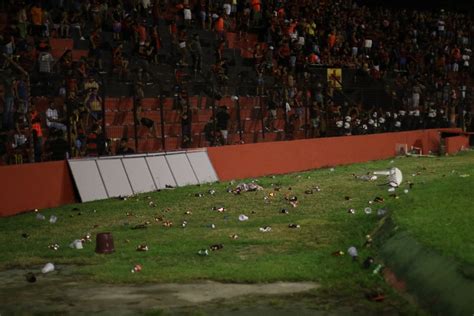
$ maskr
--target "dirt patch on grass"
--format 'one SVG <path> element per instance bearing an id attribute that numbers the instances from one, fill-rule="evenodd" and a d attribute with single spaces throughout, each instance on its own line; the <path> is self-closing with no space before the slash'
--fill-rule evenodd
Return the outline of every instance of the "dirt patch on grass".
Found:
<path id="1" fill-rule="evenodd" d="M 36 283 L 27 283 L 25 276 L 27 270 L 15 269 L 0 272 L 0 282 L 2 286 L 0 290 L 0 314 L 23 312 L 44 313 L 89 313 L 132 314 L 151 310 L 177 308 L 196 306 L 213 302 L 228 302 L 234 299 L 249 296 L 291 295 L 308 291 L 319 288 L 319 284 L 311 282 L 282 282 L 263 284 L 238 284 L 203 281 L 198 283 L 180 284 L 173 283 L 159 284 L 126 285 L 118 284 L 102 284 L 86 281 L 82 281 L 74 275 L 75 267 L 71 266 L 60 266 L 58 270 L 46 275 L 38 274 Z M 40 267 L 35 267 L 34 271 L 38 271 Z"/>

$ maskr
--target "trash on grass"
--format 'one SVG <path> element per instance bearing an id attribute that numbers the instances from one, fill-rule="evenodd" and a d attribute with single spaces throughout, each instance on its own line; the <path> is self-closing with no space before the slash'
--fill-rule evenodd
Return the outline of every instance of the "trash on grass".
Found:
<path id="1" fill-rule="evenodd" d="M 229 235 L 230 238 L 236 240 L 234 239 L 238 239 L 240 237 L 236 234 L 233 234 Z"/>
<path id="2" fill-rule="evenodd" d="M 372 213 L 372 209 L 370 207 L 366 207 L 365 209 L 364 207 L 364 212 L 367 214 L 371 214 Z"/>
<path id="3" fill-rule="evenodd" d="M 137 246 L 136 251 L 145 252 L 149 250 L 148 246 L 145 244 L 141 244 Z"/>
<path id="4" fill-rule="evenodd" d="M 362 267 L 365 269 L 369 269 L 372 265 L 374 263 L 374 259 L 371 257 L 367 257 L 362 264 Z"/>
<path id="5" fill-rule="evenodd" d="M 262 232 L 270 232 L 272 230 L 270 226 L 264 226 L 266 227 L 261 227 L 258 229 Z"/>
<path id="6" fill-rule="evenodd" d="M 298 224 L 289 224 L 288 227 L 291 228 L 300 228 L 300 225 Z"/>
<path id="7" fill-rule="evenodd" d="M 283 208 L 283 210 L 282 208 L 280 212 L 283 214 L 289 214 L 288 210 L 285 208 Z"/>
<path id="8" fill-rule="evenodd" d="M 52 224 L 56 223 L 58 219 L 55 215 L 51 215 L 51 216 L 49 220 L 50 223 Z"/>
<path id="9" fill-rule="evenodd" d="M 77 249 L 83 249 L 83 245 L 82 240 L 78 239 L 74 240 L 69 246 L 70 248 Z"/>
<path id="10" fill-rule="evenodd" d="M 52 263 L 48 263 L 42 268 L 41 272 L 44 274 L 51 272 L 55 270 L 55 265 Z"/>
<path id="11" fill-rule="evenodd" d="M 375 274 L 379 274 L 382 269 L 383 269 L 383 265 L 382 264 L 378 264 L 373 271 L 374 276 Z"/>
<path id="12" fill-rule="evenodd" d="M 385 216 L 385 215 L 387 212 L 387 210 L 383 208 L 381 208 L 377 210 L 377 216 L 381 217 Z"/>
<path id="13" fill-rule="evenodd" d="M 37 213 L 36 215 L 36 219 L 39 220 L 45 220 L 46 218 L 43 214 Z"/>
<path id="14" fill-rule="evenodd" d="M 355 214 L 356 210 L 354 208 L 350 208 L 350 210 L 349 208 L 347 212 L 351 214 Z"/>
<path id="15" fill-rule="evenodd" d="M 211 251 L 215 251 L 223 249 L 223 244 L 215 244 L 210 246 Z"/>
<path id="16" fill-rule="evenodd" d="M 353 260 L 356 260 L 358 256 L 358 252 L 356 248 L 357 247 L 352 246 L 348 248 L 347 253 L 351 256 Z"/>
<path id="17" fill-rule="evenodd" d="M 203 256 L 208 256 L 209 254 L 208 249 L 201 249 L 198 251 L 198 255 Z"/>
<path id="18" fill-rule="evenodd" d="M 57 251 L 60 247 L 59 244 L 55 243 L 48 245 L 48 247 L 49 249 Z"/>
<path id="19" fill-rule="evenodd" d="M 340 256 L 344 255 L 344 252 L 339 250 L 334 252 L 330 255 L 335 256 Z"/>
<path id="20" fill-rule="evenodd" d="M 143 267 L 139 264 L 136 264 L 132 269 L 131 271 L 132 273 L 141 272 L 142 268 Z"/>
<path id="21" fill-rule="evenodd" d="M 246 221 L 250 218 L 249 217 L 243 214 L 240 214 L 239 217 L 239 221 Z"/>

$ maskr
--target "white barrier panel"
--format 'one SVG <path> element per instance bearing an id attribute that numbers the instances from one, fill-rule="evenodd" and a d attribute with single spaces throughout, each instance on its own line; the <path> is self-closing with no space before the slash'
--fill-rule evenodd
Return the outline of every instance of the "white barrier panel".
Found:
<path id="1" fill-rule="evenodd" d="M 109 197 L 127 196 L 133 194 L 131 186 L 121 160 L 121 159 L 108 158 L 106 159 L 98 159 L 97 162 L 100 171 L 106 188 L 108 193 Z"/>
<path id="2" fill-rule="evenodd" d="M 218 181 L 216 173 L 205 150 L 193 150 L 195 151 L 157 154 L 121 156 L 72 160 L 68 161 L 78 191 L 83 202 L 122 196 L 127 196 L 137 193 L 142 193 L 154 191 L 158 189 L 164 189 L 167 185 L 175 187 Z"/>
<path id="3" fill-rule="evenodd" d="M 86 202 L 96 200 L 104 199 L 109 198 L 95 160 L 69 160 L 69 166 L 73 175 L 74 181 L 79 193 L 82 202 Z"/>
<path id="4" fill-rule="evenodd" d="M 144 157 L 123 157 L 122 160 L 126 172 L 134 193 L 140 193 L 153 191 L 157 189 L 154 182 L 147 164 Z"/>
<path id="5" fill-rule="evenodd" d="M 166 158 L 178 186 L 183 186 L 187 185 L 198 184 L 199 182 L 195 175 L 190 163 L 185 153 L 174 153 L 172 154 L 167 154 Z"/>
<path id="6" fill-rule="evenodd" d="M 190 162 L 196 176 L 199 182 L 199 183 L 214 182 L 218 180 L 216 173 L 211 163 L 206 151 L 197 151 L 193 152 L 187 152 L 186 154 Z"/>
<path id="7" fill-rule="evenodd" d="M 159 155 L 155 156 L 151 156 L 145 158 L 147 162 L 153 178 L 155 182 L 158 189 L 164 189 L 166 185 L 176 186 L 177 185 L 172 173 L 166 160 L 164 155 Z"/>

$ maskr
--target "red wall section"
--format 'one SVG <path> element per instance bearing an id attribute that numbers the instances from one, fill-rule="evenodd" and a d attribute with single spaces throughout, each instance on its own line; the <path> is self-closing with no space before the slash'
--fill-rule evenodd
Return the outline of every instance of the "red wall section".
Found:
<path id="1" fill-rule="evenodd" d="M 50 162 L 0 167 L 0 217 L 5 216 L 12 215 L 29 210 L 53 207 L 76 202 L 72 179 L 66 161 Z"/>
<path id="2" fill-rule="evenodd" d="M 469 139 L 468 135 L 463 135 L 459 136 L 447 137 L 445 139 L 446 149 L 446 153 L 451 154 L 456 153 L 462 149 L 463 148 L 469 148 Z"/>
<path id="3" fill-rule="evenodd" d="M 280 174 L 301 171 L 320 167 L 354 163 L 387 158 L 395 156 L 395 147 L 397 143 L 406 144 L 410 150 L 411 146 L 421 147 L 424 154 L 439 150 L 439 134 L 437 130 L 416 131 L 358 136 L 338 137 L 301 140 L 286 142 L 275 142 L 208 148 L 208 154 L 220 180 L 238 179 L 262 176 L 272 174 Z"/>

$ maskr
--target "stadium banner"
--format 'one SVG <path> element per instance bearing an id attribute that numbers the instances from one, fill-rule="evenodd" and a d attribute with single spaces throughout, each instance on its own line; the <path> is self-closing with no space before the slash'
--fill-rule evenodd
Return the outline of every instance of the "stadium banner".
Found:
<path id="1" fill-rule="evenodd" d="M 342 69 L 340 68 L 328 68 L 327 71 L 327 81 L 329 86 L 335 89 L 342 89 Z"/>

